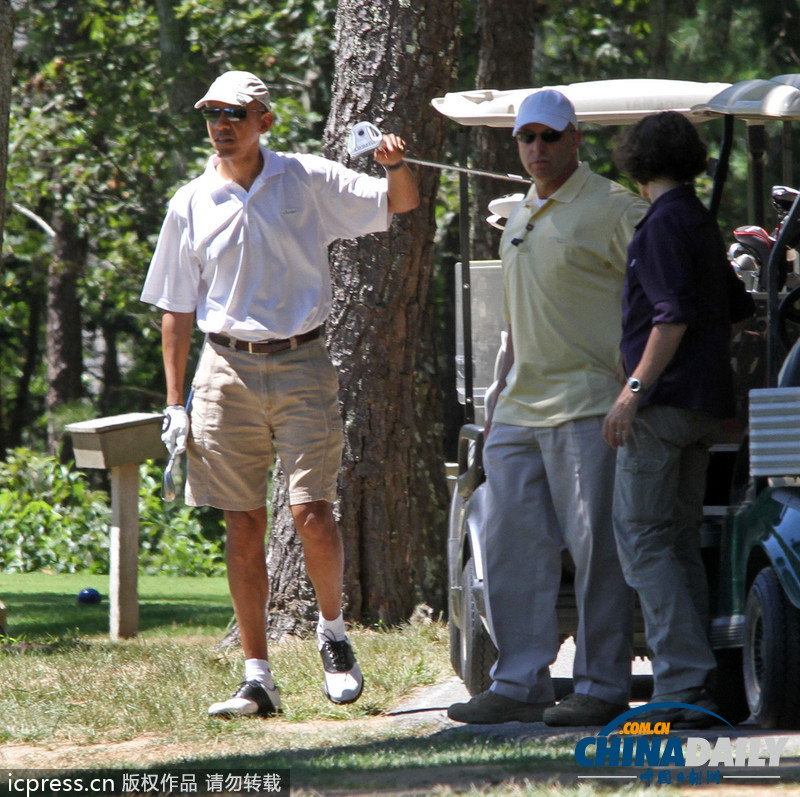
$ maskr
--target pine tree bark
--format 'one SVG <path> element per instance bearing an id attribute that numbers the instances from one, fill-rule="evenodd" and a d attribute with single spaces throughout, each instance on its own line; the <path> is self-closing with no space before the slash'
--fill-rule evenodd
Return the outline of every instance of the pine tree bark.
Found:
<path id="1" fill-rule="evenodd" d="M 0 186 L 5 186 L 8 162 L 9 114 L 11 95 L 13 60 L 13 13 L 9 0 L 0 0 L 0 142 L 4 142 L 0 148 Z M 0 244 L 2 244 L 5 217 L 6 197 L 4 189 L 0 193 Z M 0 420 L 0 459 L 4 459 L 8 443 L 4 427 Z M 0 391 L 0 419 L 3 417 L 2 391 Z M 0 276 L 2 276 L 2 264 L 0 264 Z"/>
<path id="2" fill-rule="evenodd" d="M 54 175 L 52 181 L 53 206 L 51 224 L 55 234 L 53 259 L 48 268 L 47 281 L 47 312 L 46 335 L 47 391 L 46 402 L 48 451 L 53 456 L 61 455 L 65 459 L 72 457 L 71 449 L 61 451 L 63 434 L 57 415 L 63 407 L 83 397 L 82 310 L 79 294 L 79 284 L 85 270 L 89 250 L 87 237 L 80 231 L 77 214 L 66 206 L 70 188 Z M 57 0 L 55 12 L 63 22 L 61 45 L 67 50 L 87 36 L 80 24 L 80 12 L 70 0 Z"/>
<path id="3" fill-rule="evenodd" d="M 546 9 L 543 0 L 482 0 L 478 3 L 477 27 L 480 43 L 476 87 L 503 90 L 532 86 L 532 74 L 535 26 L 545 18 Z M 474 260 L 493 259 L 498 255 L 499 233 L 486 222 L 489 201 L 499 196 L 525 191 L 524 184 L 479 177 L 471 179 L 472 217 L 472 256 Z M 472 131 L 474 165 L 479 168 L 500 173 L 524 174 L 519 159 L 517 146 L 508 129 L 479 126 Z"/>
<path id="4" fill-rule="evenodd" d="M 48 388 L 46 400 L 48 439 L 48 450 L 52 456 L 59 456 L 63 432 L 56 420 L 60 408 L 83 397 L 82 313 L 78 285 L 85 270 L 88 248 L 87 240 L 79 234 L 75 220 L 59 206 L 53 215 L 53 227 L 56 232 L 55 253 L 48 270 L 47 289 L 46 355 Z M 55 196 L 61 196 L 60 187 L 56 187 Z"/>
<path id="5" fill-rule="evenodd" d="M 348 616 L 356 621 L 393 624 L 408 618 L 417 603 L 424 601 L 436 608 L 444 605 L 446 582 L 445 550 L 447 493 L 443 466 L 441 412 L 434 345 L 434 311 L 432 295 L 434 208 L 439 176 L 435 170 L 419 169 L 421 204 L 417 210 L 394 219 L 390 232 L 336 244 L 330 252 L 335 305 L 328 324 L 328 345 L 340 375 L 340 395 L 346 438 L 337 514 L 345 545 L 345 596 Z M 451 88 L 457 38 L 459 0 L 428 0 L 411 4 L 394 0 L 365 4 L 359 0 L 340 0 L 336 21 L 337 48 L 334 98 L 324 137 L 328 156 L 346 161 L 346 136 L 354 123 L 369 119 L 385 132 L 401 134 L 412 153 L 425 159 L 441 159 L 448 122 L 431 108 L 429 100 Z M 274 498 L 268 560 L 271 582 L 270 610 L 272 637 L 281 630 L 299 629 L 314 617 L 315 607 L 302 564 L 302 553 L 290 522 L 279 480 Z M 367 158 L 353 167 L 381 173 Z M 302 624 L 286 617 L 293 613 L 304 615 Z"/>

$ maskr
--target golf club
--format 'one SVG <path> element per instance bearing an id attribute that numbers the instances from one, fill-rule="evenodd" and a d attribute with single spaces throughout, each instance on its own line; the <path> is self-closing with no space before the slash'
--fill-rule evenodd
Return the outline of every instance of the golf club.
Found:
<path id="1" fill-rule="evenodd" d="M 179 455 L 177 451 L 173 451 L 169 458 L 163 474 L 161 497 L 164 502 L 171 502 L 175 500 L 177 496 L 177 490 L 173 476 L 173 470 L 176 460 Z M 187 400 L 185 409 L 188 415 L 190 411 L 193 394 L 193 387 L 189 393 Z"/>
<path id="2" fill-rule="evenodd" d="M 377 149 L 382 143 L 382 133 L 373 123 L 364 121 L 354 125 L 349 134 L 347 150 L 350 157 L 359 157 Z M 409 157 L 403 157 L 406 162 L 418 165 L 505 180 L 517 182 L 530 183 L 532 179 L 520 175 L 506 174 L 465 167 L 450 165 Z"/>

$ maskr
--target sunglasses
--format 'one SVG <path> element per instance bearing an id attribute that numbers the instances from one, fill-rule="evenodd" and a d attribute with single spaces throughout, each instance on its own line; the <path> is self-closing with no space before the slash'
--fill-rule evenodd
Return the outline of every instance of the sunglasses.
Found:
<path id="1" fill-rule="evenodd" d="M 247 118 L 247 115 L 250 109 L 240 106 L 235 107 L 225 107 L 221 108 L 209 107 L 204 107 L 200 109 L 203 118 L 208 121 L 214 121 L 219 119 L 221 113 L 228 121 L 241 121 Z"/>
<path id="2" fill-rule="evenodd" d="M 521 131 L 516 134 L 516 138 L 520 143 L 531 144 L 536 140 L 538 135 L 544 143 L 548 144 L 558 142 L 567 131 L 559 131 L 551 129 L 547 129 L 539 133 L 526 131 Z"/>

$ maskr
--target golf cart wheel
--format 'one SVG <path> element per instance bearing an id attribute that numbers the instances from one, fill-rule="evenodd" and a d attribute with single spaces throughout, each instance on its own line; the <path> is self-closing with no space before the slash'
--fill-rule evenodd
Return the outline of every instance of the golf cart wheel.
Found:
<path id="1" fill-rule="evenodd" d="M 452 592 L 448 597 L 448 605 L 449 609 L 448 616 L 449 644 L 449 652 L 451 665 L 457 676 L 461 677 L 461 631 L 454 619 L 454 612 L 452 607 L 453 599 Z"/>
<path id="2" fill-rule="evenodd" d="M 800 613 L 787 598 L 773 569 L 768 566 L 757 575 L 747 596 L 745 615 L 745 637 L 743 653 L 744 680 L 748 703 L 752 714 L 762 729 L 794 729 L 800 727 Z"/>
<path id="3" fill-rule="evenodd" d="M 470 558 L 464 566 L 462 584 L 461 630 L 460 634 L 461 648 L 461 677 L 470 695 L 476 695 L 488 689 L 492 682 L 489 672 L 497 657 L 497 651 L 478 613 L 473 597 L 473 588 L 475 581 L 474 559 Z"/>

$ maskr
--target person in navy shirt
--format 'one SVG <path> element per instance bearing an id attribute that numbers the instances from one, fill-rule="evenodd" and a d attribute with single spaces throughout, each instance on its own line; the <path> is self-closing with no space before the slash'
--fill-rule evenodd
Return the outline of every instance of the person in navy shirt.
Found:
<path id="1" fill-rule="evenodd" d="M 693 180 L 706 169 L 707 149 L 689 120 L 674 111 L 648 116 L 627 131 L 615 155 L 619 167 L 640 185 L 642 194 L 652 203 L 630 243 L 623 295 L 623 328 L 621 346 L 625 378 L 620 394 L 605 419 L 603 433 L 607 443 L 618 450 L 613 513 L 615 536 L 625 579 L 639 594 L 654 671 L 653 703 L 678 702 L 712 710 L 716 708 L 707 686 L 717 664 L 708 639 L 708 593 L 699 541 L 709 448 L 719 437 L 722 420 L 734 414 L 733 377 L 729 349 L 734 325 L 754 314 L 754 303 L 730 265 L 717 223 L 695 194 Z M 673 727 L 703 727 L 713 718 L 703 711 L 674 708 L 653 716 L 673 723 Z"/>

